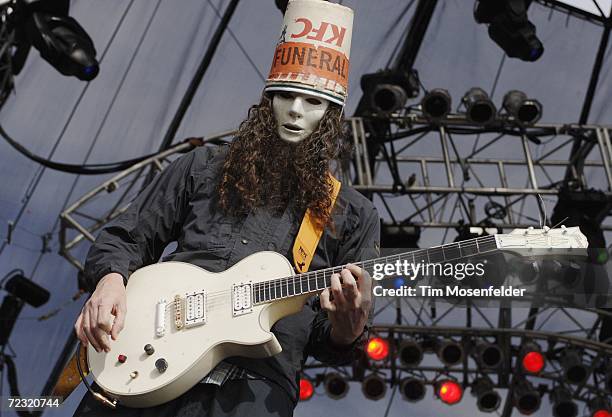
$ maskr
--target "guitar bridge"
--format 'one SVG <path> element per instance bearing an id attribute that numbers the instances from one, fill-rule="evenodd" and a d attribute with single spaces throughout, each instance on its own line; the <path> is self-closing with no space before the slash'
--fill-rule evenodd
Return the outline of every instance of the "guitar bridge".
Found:
<path id="1" fill-rule="evenodd" d="M 236 284 L 232 285 L 232 312 L 234 317 L 238 316 L 252 312 L 252 299 L 251 290 L 252 286 L 251 282 Z"/>

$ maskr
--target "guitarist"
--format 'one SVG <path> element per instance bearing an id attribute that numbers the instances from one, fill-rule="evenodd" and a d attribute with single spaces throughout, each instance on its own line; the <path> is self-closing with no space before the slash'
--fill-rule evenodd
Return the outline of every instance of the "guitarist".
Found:
<path id="1" fill-rule="evenodd" d="M 272 70 L 260 103 L 252 107 L 231 145 L 214 151 L 207 147 L 197 148 L 172 163 L 146 187 L 125 212 L 102 230 L 87 256 L 85 274 L 94 290 L 74 325 L 77 335 L 82 344 L 91 343 L 96 350 L 110 352 L 109 338 L 117 339 L 126 319 L 126 283 L 132 271 L 158 260 L 167 244 L 173 241 L 178 243 L 176 251 L 165 259 L 192 263 L 210 271 L 221 272 L 252 253 L 271 249 L 291 259 L 293 244 L 307 209 L 323 231 L 310 264 L 310 270 L 348 264 L 341 273 L 331 276 L 331 288 L 310 299 L 299 313 L 279 320 L 272 329 L 283 349 L 278 355 L 263 359 L 234 357 L 224 360 L 198 384 L 177 399 L 155 407 L 143 409 L 119 407 L 113 412 L 87 394 L 76 411 L 75 416 L 225 416 L 292 415 L 298 396 L 298 374 L 309 354 L 331 365 L 349 364 L 365 341 L 369 314 L 372 308 L 371 279 L 366 271 L 349 263 L 378 256 L 379 218 L 373 203 L 343 183 L 334 202 L 329 173 L 333 162 L 346 155 L 349 147 L 343 135 L 343 107 L 346 96 L 346 85 L 331 65 L 323 65 L 318 74 L 306 60 L 297 79 L 283 72 L 285 43 L 282 38 L 278 45 Z M 335 21 L 344 34 L 336 53 L 347 58 L 353 12 L 344 6 L 313 0 L 290 1 L 285 17 L 284 37 L 302 33 L 305 26 L 295 22 L 309 20 L 314 27 L 321 27 L 320 20 Z M 307 32 L 291 48 L 303 47 L 299 41 L 307 39 Z M 313 77 L 319 82 L 304 84 Z"/>

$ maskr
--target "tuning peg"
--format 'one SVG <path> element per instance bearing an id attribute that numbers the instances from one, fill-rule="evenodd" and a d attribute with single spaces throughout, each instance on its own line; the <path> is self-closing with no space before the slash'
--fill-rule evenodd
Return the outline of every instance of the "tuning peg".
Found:
<path id="1" fill-rule="evenodd" d="M 566 234 L 567 233 L 567 229 L 565 225 L 562 225 L 560 226 L 562 230 L 562 234 Z"/>

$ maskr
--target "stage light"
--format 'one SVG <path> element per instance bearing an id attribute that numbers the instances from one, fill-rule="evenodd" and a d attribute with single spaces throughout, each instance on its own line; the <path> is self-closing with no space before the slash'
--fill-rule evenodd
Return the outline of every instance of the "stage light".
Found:
<path id="1" fill-rule="evenodd" d="M 579 264 L 573 261 L 559 260 L 555 259 L 551 260 L 546 259 L 542 261 L 542 268 L 544 276 L 559 280 L 564 287 L 570 289 L 575 287 L 580 282 L 581 276 L 581 268 Z"/>
<path id="2" fill-rule="evenodd" d="M 535 283 L 538 279 L 540 275 L 541 268 L 537 261 L 530 259 L 518 258 L 514 258 L 511 262 L 512 267 L 516 273 L 520 281 L 525 285 L 530 285 Z"/>
<path id="3" fill-rule="evenodd" d="M 590 401 L 588 405 L 590 413 L 590 417 L 612 417 L 612 410 L 610 406 L 610 402 L 606 398 L 600 397 L 596 397 Z"/>
<path id="4" fill-rule="evenodd" d="M 381 248 L 387 249 L 404 248 L 418 248 L 418 239 L 419 241 L 421 231 L 419 227 L 409 224 L 393 224 L 383 223 L 381 226 Z"/>
<path id="5" fill-rule="evenodd" d="M 494 121 L 497 111 L 495 106 L 485 91 L 478 87 L 473 87 L 462 97 L 462 103 L 465 107 L 468 120 L 474 123 L 483 124 L 488 124 Z"/>
<path id="6" fill-rule="evenodd" d="M 453 380 L 449 379 L 444 380 L 440 381 L 436 384 L 436 394 L 441 401 L 449 405 L 453 405 L 457 403 L 461 400 L 463 393 L 463 389 L 459 383 Z"/>
<path id="7" fill-rule="evenodd" d="M 302 377 L 299 382 L 299 397 L 300 401 L 304 401 L 308 400 L 313 396 L 314 392 L 314 388 L 313 384 L 309 379 Z"/>
<path id="8" fill-rule="evenodd" d="M 425 383 L 421 380 L 414 378 L 403 378 L 400 383 L 400 391 L 404 399 L 409 402 L 417 402 L 423 399 L 426 393 L 426 387 Z"/>
<path id="9" fill-rule="evenodd" d="M 40 12 L 33 12 L 30 17 L 25 23 L 25 33 L 28 40 L 39 51 L 41 56 L 63 75 L 74 76 L 81 80 L 90 81 L 96 77 L 99 71 L 99 65 L 96 59 L 96 52 L 93 42 L 85 30 L 72 17 Z"/>
<path id="10" fill-rule="evenodd" d="M 477 0 L 475 4 L 474 13 L 475 20 L 479 23 L 489 24 L 488 31 L 490 38 L 504 50 L 509 57 L 515 57 L 525 61 L 535 61 L 543 54 L 544 48 L 541 42 L 536 35 L 536 28 L 527 18 L 527 8 L 531 1 L 527 0 Z"/>
<path id="11" fill-rule="evenodd" d="M 346 379 L 337 373 L 331 373 L 326 375 L 324 383 L 326 393 L 330 398 L 335 399 L 340 399 L 346 396 L 349 389 L 349 385 Z"/>
<path id="12" fill-rule="evenodd" d="M 535 375 L 539 374 L 544 368 L 546 363 L 545 357 L 541 351 L 541 348 L 536 343 L 532 342 L 526 342 L 521 349 L 521 352 L 519 356 L 520 361 L 520 365 L 523 371 L 530 374 Z"/>
<path id="13" fill-rule="evenodd" d="M 513 404 L 520 413 L 524 415 L 528 415 L 532 414 L 539 409 L 541 402 L 541 397 L 539 392 L 535 390 L 532 384 L 528 380 L 522 378 L 514 381 L 513 394 Z"/>
<path id="14" fill-rule="evenodd" d="M 403 340 L 400 344 L 398 349 L 400 361 L 404 366 L 409 367 L 415 367 L 419 365 L 423 358 L 423 349 L 420 344 L 414 341 L 410 340 Z"/>
<path id="15" fill-rule="evenodd" d="M 17 274 L 9 279 L 4 286 L 4 289 L 9 293 L 30 305 L 34 307 L 39 307 L 45 304 L 49 300 L 50 294 L 47 290 L 32 281 L 21 274 Z"/>
<path id="16" fill-rule="evenodd" d="M 378 400 L 384 397 L 386 392 L 386 383 L 382 378 L 375 374 L 371 374 L 363 380 L 362 385 L 362 391 L 365 397 L 371 400 Z"/>
<path id="17" fill-rule="evenodd" d="M 542 105 L 536 100 L 527 98 L 526 93 L 516 90 L 512 90 L 507 92 L 503 99 L 503 107 L 509 115 L 511 115 L 516 122 L 523 126 L 530 126 L 536 123 L 542 117 Z"/>
<path id="18" fill-rule="evenodd" d="M 605 237 L 601 225 L 602 221 L 608 214 L 612 205 L 612 198 L 601 191 L 591 189 L 582 191 L 574 190 L 564 188 L 559 191 L 559 196 L 551 217 L 551 223 L 556 224 L 562 222 L 566 226 L 579 226 L 581 231 L 587 238 L 589 245 L 588 251 L 590 262 L 601 265 L 606 263 L 608 259 Z"/>
<path id="19" fill-rule="evenodd" d="M 557 387 L 550 393 L 550 400 L 552 405 L 553 415 L 555 417 L 576 417 L 578 413 L 578 408 L 576 404 L 572 400 L 572 396 L 569 390 L 561 387 Z"/>
<path id="20" fill-rule="evenodd" d="M 571 384 L 580 384 L 586 380 L 588 376 L 588 369 L 582 360 L 582 355 L 574 349 L 567 348 L 561 353 L 560 362 L 563 369 L 564 378 Z"/>
<path id="21" fill-rule="evenodd" d="M 446 366 L 454 366 L 462 362 L 464 357 L 464 352 L 463 348 L 461 344 L 453 340 L 448 339 L 439 341 L 437 345 L 437 355 L 441 362 Z"/>
<path id="22" fill-rule="evenodd" d="M 381 361 L 387 358 L 389 353 L 389 345 L 387 340 L 377 337 L 376 337 L 369 340 L 366 347 L 366 352 L 369 358 L 376 361 Z"/>
<path id="23" fill-rule="evenodd" d="M 498 392 L 494 390 L 494 386 L 491 380 L 487 377 L 480 377 L 475 381 L 471 392 L 477 399 L 477 407 L 482 412 L 490 413 L 498 409 L 501 402 L 501 397 Z"/>
<path id="24" fill-rule="evenodd" d="M 382 115 L 388 115 L 404 108 L 405 104 L 408 99 L 417 97 L 419 92 L 419 84 L 418 77 L 415 71 L 393 70 L 383 70 L 375 73 L 363 75 L 361 79 L 361 86 L 370 109 Z"/>
<path id="25" fill-rule="evenodd" d="M 500 366 L 502 362 L 503 358 L 503 354 L 500 347 L 494 344 L 482 341 L 478 341 L 475 346 L 473 352 L 475 359 L 481 368 L 490 369 L 496 368 Z"/>
<path id="26" fill-rule="evenodd" d="M 421 102 L 421 106 L 424 117 L 431 121 L 435 122 L 439 121 L 448 115 L 451 109 L 451 98 L 447 90 L 441 89 L 433 89 L 424 96 Z"/>

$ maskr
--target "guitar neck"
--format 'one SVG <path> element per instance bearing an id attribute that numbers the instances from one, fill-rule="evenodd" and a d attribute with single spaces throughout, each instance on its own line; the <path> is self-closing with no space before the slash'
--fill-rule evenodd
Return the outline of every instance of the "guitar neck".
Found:
<path id="1" fill-rule="evenodd" d="M 471 256 L 492 252 L 498 249 L 497 242 L 494 235 L 487 236 L 425 249 L 419 249 L 399 254 L 353 263 L 371 273 L 375 264 L 394 264 L 407 262 L 413 264 L 423 263 L 434 264 L 447 262 Z M 265 303 L 296 296 L 320 292 L 331 286 L 331 276 L 345 268 L 345 264 L 333 267 L 296 275 L 254 283 L 252 288 L 255 304 Z"/>

